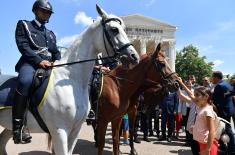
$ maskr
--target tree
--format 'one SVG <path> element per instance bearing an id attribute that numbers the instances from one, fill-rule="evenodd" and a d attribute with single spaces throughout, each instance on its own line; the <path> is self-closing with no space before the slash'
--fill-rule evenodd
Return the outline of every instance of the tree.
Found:
<path id="1" fill-rule="evenodd" d="M 234 79 L 235 79 L 235 73 L 229 78 Z"/>
<path id="2" fill-rule="evenodd" d="M 205 62 L 206 58 L 205 56 L 200 57 L 198 49 L 192 45 L 188 45 L 178 52 L 176 54 L 176 71 L 183 80 L 188 80 L 188 76 L 191 75 L 195 75 L 196 79 L 200 81 L 196 81 L 201 83 L 201 79 L 205 76 L 211 76 L 212 72 L 213 64 L 212 62 L 207 63 Z"/>

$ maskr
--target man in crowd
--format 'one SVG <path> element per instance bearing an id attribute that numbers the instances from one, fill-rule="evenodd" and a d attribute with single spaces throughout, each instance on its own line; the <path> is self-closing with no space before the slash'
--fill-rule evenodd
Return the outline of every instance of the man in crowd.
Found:
<path id="1" fill-rule="evenodd" d="M 213 96 L 213 101 L 216 106 L 218 110 L 218 116 L 221 117 L 229 122 L 230 122 L 232 116 L 235 115 L 235 110 L 234 105 L 232 100 L 232 96 L 226 96 L 226 93 L 233 90 L 233 87 L 225 80 L 223 80 L 223 76 L 222 72 L 218 71 L 214 71 L 212 75 L 212 83 L 216 85 L 215 86 Z M 230 139 L 228 150 L 229 155 L 235 155 L 235 140 L 234 135 L 232 131 L 232 129 L 230 125 L 226 123 L 225 131 L 228 135 Z"/>
<path id="2" fill-rule="evenodd" d="M 169 142 L 173 141 L 172 140 L 172 136 L 174 129 L 174 113 L 177 112 L 178 108 L 179 100 L 176 92 L 172 93 L 169 92 L 165 97 L 162 102 L 161 101 L 160 107 L 162 111 L 162 117 L 161 128 L 162 134 L 160 138 L 158 139 L 159 141 L 166 140 Z M 167 121 L 169 125 L 168 128 L 168 134 L 166 138 L 166 133 Z"/>

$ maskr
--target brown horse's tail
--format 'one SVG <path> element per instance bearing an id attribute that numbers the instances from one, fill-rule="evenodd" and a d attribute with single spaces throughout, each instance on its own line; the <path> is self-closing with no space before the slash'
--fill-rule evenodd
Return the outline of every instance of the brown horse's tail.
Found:
<path id="1" fill-rule="evenodd" d="M 52 148 L 52 137 L 50 133 L 48 133 L 48 150 L 51 150 Z"/>

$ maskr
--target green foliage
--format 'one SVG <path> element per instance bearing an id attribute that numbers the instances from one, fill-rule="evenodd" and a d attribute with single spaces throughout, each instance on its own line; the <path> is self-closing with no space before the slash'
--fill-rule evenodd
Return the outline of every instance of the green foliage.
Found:
<path id="1" fill-rule="evenodd" d="M 229 78 L 234 79 L 235 79 L 235 73 Z"/>
<path id="2" fill-rule="evenodd" d="M 211 62 L 207 63 L 205 62 L 206 58 L 205 56 L 200 57 L 199 54 L 198 48 L 197 48 L 192 45 L 188 45 L 178 52 L 176 54 L 176 72 L 180 75 L 183 80 L 188 80 L 188 76 L 191 75 L 195 75 L 196 79 L 200 81 L 196 81 L 198 82 L 202 82 L 200 80 L 205 76 L 211 76 L 212 72 L 213 63 Z"/>

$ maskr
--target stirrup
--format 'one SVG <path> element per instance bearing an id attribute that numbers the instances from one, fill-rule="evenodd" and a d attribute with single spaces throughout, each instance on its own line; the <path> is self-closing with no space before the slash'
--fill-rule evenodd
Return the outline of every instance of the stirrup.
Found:
<path id="1" fill-rule="evenodd" d="M 26 144 L 31 142 L 32 136 L 30 136 L 28 129 L 26 130 L 28 131 L 26 134 L 23 126 L 22 128 L 15 131 L 13 131 L 13 140 L 15 144 Z"/>
<path id="2" fill-rule="evenodd" d="M 94 111 L 91 109 L 89 112 L 88 117 L 87 115 L 86 121 L 87 125 L 92 125 L 92 124 L 96 119 Z"/>
<path id="3" fill-rule="evenodd" d="M 91 109 L 89 112 L 88 116 L 87 117 L 88 120 L 95 120 L 95 112 Z"/>

